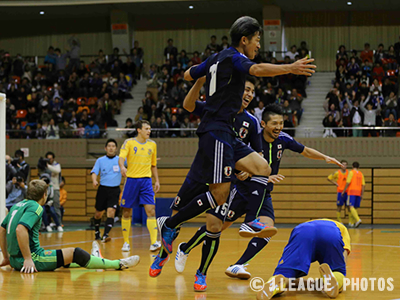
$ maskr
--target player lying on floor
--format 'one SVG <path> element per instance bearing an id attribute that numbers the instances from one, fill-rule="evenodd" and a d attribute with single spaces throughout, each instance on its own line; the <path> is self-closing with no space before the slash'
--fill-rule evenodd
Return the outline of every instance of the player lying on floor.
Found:
<path id="1" fill-rule="evenodd" d="M 61 267 L 83 267 L 89 269 L 123 269 L 137 265 L 140 259 L 139 256 L 132 256 L 124 259 L 116 260 L 111 260 L 105 259 L 91 255 L 80 248 L 67 248 L 59 250 L 45 250 L 40 247 L 39 238 L 39 230 L 41 225 L 43 210 L 42 206 L 46 202 L 47 196 L 47 184 L 41 180 L 34 180 L 29 183 L 27 194 L 27 199 L 13 206 L 8 214 L 1 224 L 0 231 L 0 245 L 3 255 L 3 260 L 0 267 L 10 265 L 15 269 L 24 273 L 32 273 L 40 271 L 52 271 Z"/>
<path id="2" fill-rule="evenodd" d="M 320 274 L 324 281 L 322 292 L 331 298 L 336 298 L 343 288 L 343 282 L 346 275 L 346 264 L 347 258 L 351 251 L 350 240 L 349 234 L 345 226 L 338 222 L 328 219 L 321 219 L 303 223 L 295 227 L 292 232 L 288 243 L 286 246 L 273 275 L 264 286 L 264 289 L 257 294 L 257 300 L 271 299 L 275 295 L 283 293 L 287 287 L 291 278 L 299 278 L 307 275 L 312 262 L 318 261 L 320 263 L 319 270 Z"/>

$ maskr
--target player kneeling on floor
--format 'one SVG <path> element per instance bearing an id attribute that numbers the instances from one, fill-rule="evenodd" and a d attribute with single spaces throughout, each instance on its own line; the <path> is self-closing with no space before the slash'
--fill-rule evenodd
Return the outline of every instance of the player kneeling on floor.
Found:
<path id="1" fill-rule="evenodd" d="M 0 247 L 4 257 L 0 267 L 9 265 L 19 271 L 26 273 L 32 273 L 40 271 L 52 271 L 61 267 L 83 267 L 89 269 L 122 269 L 135 266 L 139 263 L 139 256 L 132 256 L 126 259 L 114 260 L 109 260 L 99 257 L 91 255 L 80 248 L 67 248 L 59 250 L 46 250 L 40 247 L 39 240 L 39 230 L 41 225 L 43 210 L 42 206 L 45 202 L 47 197 L 47 186 L 45 182 L 41 180 L 34 180 L 29 183 L 27 194 L 27 199 L 20 202 L 12 207 L 9 213 L 1 224 L 0 231 Z"/>
<path id="2" fill-rule="evenodd" d="M 346 275 L 346 260 L 351 250 L 349 234 L 345 226 L 338 222 L 327 219 L 321 219 L 303 223 L 295 227 L 292 232 L 288 243 L 286 246 L 273 275 L 264 286 L 264 289 L 257 294 L 257 299 L 261 300 L 270 299 L 274 296 L 282 293 L 287 289 L 290 278 L 299 278 L 307 275 L 312 262 L 318 261 L 320 263 L 319 270 L 324 282 L 322 292 L 331 298 L 336 298 L 343 288 L 343 281 Z"/>

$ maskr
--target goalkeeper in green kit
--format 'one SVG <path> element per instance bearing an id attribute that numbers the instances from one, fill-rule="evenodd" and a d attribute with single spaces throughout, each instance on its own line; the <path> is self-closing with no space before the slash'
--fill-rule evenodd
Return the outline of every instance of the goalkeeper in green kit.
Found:
<path id="1" fill-rule="evenodd" d="M 27 193 L 27 199 L 13 206 L 8 214 L 1 224 L 0 229 L 0 245 L 3 255 L 3 260 L 0 264 L 0 267 L 9 265 L 19 271 L 26 273 L 32 273 L 40 271 L 52 271 L 61 267 L 83 267 L 89 269 L 123 269 L 137 265 L 139 262 L 139 256 L 132 256 L 125 259 L 115 260 L 108 260 L 101 257 L 99 248 L 97 243 L 93 241 L 92 255 L 80 248 L 67 248 L 59 250 L 46 250 L 40 247 L 39 240 L 39 230 L 41 225 L 43 210 L 42 206 L 46 202 L 47 194 L 47 184 L 41 180 L 34 180 L 29 183 Z"/>

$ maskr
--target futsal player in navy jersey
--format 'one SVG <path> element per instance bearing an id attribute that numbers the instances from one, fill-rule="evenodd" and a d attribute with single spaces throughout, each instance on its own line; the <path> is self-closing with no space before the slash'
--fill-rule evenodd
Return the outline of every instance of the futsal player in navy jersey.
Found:
<path id="1" fill-rule="evenodd" d="M 237 181 L 234 188 L 231 193 L 233 199 L 226 215 L 225 221 L 222 231 L 233 224 L 233 222 L 244 214 L 250 215 L 253 219 L 255 215 L 262 222 L 270 226 L 274 226 L 274 212 L 272 204 L 271 193 L 273 189 L 273 184 L 278 182 L 283 179 L 278 173 L 281 160 L 284 150 L 288 149 L 301 154 L 307 158 L 319 160 L 324 160 L 328 163 L 336 164 L 341 166 L 340 162 L 333 158 L 323 154 L 314 149 L 305 146 L 295 140 L 289 135 L 283 132 L 283 113 L 282 109 L 279 105 L 273 104 L 266 107 L 264 111 L 261 124 L 263 128 L 262 135 L 262 146 L 264 157 L 268 162 L 272 170 L 270 177 L 277 176 L 276 181 L 272 181 L 268 184 L 267 193 L 258 206 L 253 205 L 257 202 L 258 197 L 253 194 L 253 190 L 249 188 L 248 180 L 242 181 Z M 254 237 L 249 243 L 247 248 L 243 255 L 235 264 L 230 266 L 225 272 L 228 276 L 243 279 L 251 278 L 251 274 L 245 270 L 244 265 L 254 258 L 269 242 L 270 238 L 264 238 Z M 184 268 L 189 252 L 195 247 L 204 241 L 204 237 L 201 231 L 203 226 L 188 243 L 183 243 L 179 245 L 176 257 L 175 265 L 178 272 L 182 272 Z M 213 215 L 220 218 L 216 209 L 207 211 Z M 246 178 L 242 174 L 241 179 Z"/>
<path id="2" fill-rule="evenodd" d="M 232 26 L 230 32 L 232 47 L 211 56 L 204 62 L 198 66 L 194 66 L 185 72 L 185 80 L 196 80 L 206 75 L 206 103 L 201 123 L 197 131 L 199 138 L 199 148 L 190 171 L 196 181 L 203 184 L 209 184 L 209 191 L 199 194 L 176 214 L 172 218 L 162 217 L 157 220 L 164 248 L 167 253 L 164 257 L 157 257 L 155 263 L 160 265 L 166 262 L 168 253 L 172 253 L 172 244 L 177 232 L 179 225 L 197 216 L 211 208 L 214 209 L 227 201 L 230 190 L 230 183 L 233 178 L 233 168 L 253 174 L 250 183 L 253 190 L 260 190 L 259 194 L 263 195 L 268 183 L 268 176 L 271 170 L 267 162 L 259 155 L 243 143 L 236 139 L 233 129 L 233 121 L 241 106 L 245 80 L 245 75 L 266 76 L 276 76 L 290 73 L 311 76 L 317 66 L 309 65 L 314 59 L 303 59 L 289 65 L 257 64 L 250 61 L 257 53 L 260 47 L 260 36 L 262 29 L 259 23 L 253 18 L 245 16 L 238 19 Z M 218 224 L 207 229 L 205 241 L 210 258 L 215 254 L 219 244 L 220 228 Z M 248 226 L 251 233 L 259 232 L 259 236 L 268 237 L 273 231 L 259 223 L 254 222 Z M 205 275 L 198 272 L 197 277 L 199 282 L 205 282 Z"/>

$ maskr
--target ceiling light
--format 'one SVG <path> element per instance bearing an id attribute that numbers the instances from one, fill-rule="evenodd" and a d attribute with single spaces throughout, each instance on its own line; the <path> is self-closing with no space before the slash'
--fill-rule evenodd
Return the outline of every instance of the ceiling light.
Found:
<path id="1" fill-rule="evenodd" d="M 348 6 L 352 5 L 352 2 L 348 1 L 350 2 L 347 2 L 347 5 L 350 5 Z"/>
<path id="2" fill-rule="evenodd" d="M 40 15 L 44 15 L 46 13 L 44 11 L 40 11 Z"/>
<path id="3" fill-rule="evenodd" d="M 190 4 L 189 9 L 193 9 L 195 7 L 191 5 Z"/>

